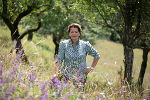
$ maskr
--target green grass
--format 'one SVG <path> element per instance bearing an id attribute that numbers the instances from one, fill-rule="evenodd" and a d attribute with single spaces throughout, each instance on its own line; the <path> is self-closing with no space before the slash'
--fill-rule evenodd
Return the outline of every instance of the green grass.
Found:
<path id="1" fill-rule="evenodd" d="M 94 47 L 100 53 L 101 57 L 96 67 L 93 72 L 88 75 L 87 83 L 85 87 L 85 92 L 91 93 L 91 95 L 96 95 L 98 90 L 98 92 L 102 92 L 104 90 L 108 91 L 108 94 L 111 89 L 122 87 L 121 86 L 121 79 L 123 76 L 122 74 L 121 78 L 118 73 L 122 67 L 124 70 L 123 58 L 124 60 L 124 55 L 123 48 L 122 44 L 116 43 L 110 41 L 104 40 L 97 40 L 95 45 L 94 46 Z M 39 80 L 42 81 L 51 78 L 51 74 L 54 73 L 55 61 L 53 57 L 54 53 L 54 44 L 53 44 L 51 36 L 45 36 L 47 37 L 41 36 L 36 36 L 36 32 L 35 34 L 32 41 L 27 41 L 26 36 L 22 41 L 22 42 L 24 49 L 29 61 L 34 63 L 38 63 L 39 65 L 40 70 L 43 70 L 44 72 Z M 0 50 L 0 55 L 7 55 L 11 49 L 12 45 L 12 42 L 10 36 L 10 31 L 6 28 L 0 26 L 0 44 L 3 44 L 0 46 L 1 52 Z M 133 81 L 136 82 L 138 77 L 142 61 L 142 51 L 139 49 L 135 49 L 134 51 L 134 55 L 133 74 Z M 143 86 L 145 90 L 150 82 L 149 78 L 150 76 L 150 59 L 148 59 L 148 62 L 146 71 L 144 79 Z M 91 56 L 87 56 L 87 65 L 90 66 L 92 62 L 93 58 Z M 149 52 L 148 58 L 150 58 L 150 54 Z M 27 71 L 30 69 L 26 68 L 25 70 Z M 27 67 L 29 66 L 24 66 Z"/>
<path id="2" fill-rule="evenodd" d="M 124 53 L 122 44 L 116 43 L 110 41 L 104 40 L 98 40 L 94 46 L 97 49 L 101 56 L 100 60 L 97 65 L 96 68 L 95 72 L 98 72 L 96 73 L 101 74 L 105 76 L 107 75 L 108 76 L 107 79 L 112 80 L 114 80 L 116 78 L 118 78 L 118 71 L 120 71 L 121 67 L 124 69 L 124 62 L 123 64 L 124 57 Z M 133 73 L 133 78 L 136 83 L 137 81 L 137 80 L 141 66 L 142 60 L 142 50 L 138 49 L 134 49 L 134 56 Z M 149 81 L 150 73 L 150 54 L 149 52 L 148 58 L 149 58 L 147 62 L 147 67 L 144 79 L 143 85 L 146 89 L 149 83 L 150 85 L 150 79 Z M 88 65 L 89 67 L 92 61 L 92 57 L 89 57 L 88 55 L 87 63 L 88 61 Z M 113 75 L 113 78 L 112 77 Z"/>

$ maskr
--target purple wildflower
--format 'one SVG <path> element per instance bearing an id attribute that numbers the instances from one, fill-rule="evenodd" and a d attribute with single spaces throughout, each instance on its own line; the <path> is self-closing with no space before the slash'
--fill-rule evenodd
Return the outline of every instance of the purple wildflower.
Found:
<path id="1" fill-rule="evenodd" d="M 30 96 L 25 99 L 26 100 L 33 100 L 34 99 L 33 96 L 30 95 Z"/>
<path id="2" fill-rule="evenodd" d="M 9 96 L 6 96 L 5 100 L 10 100 Z"/>
<path id="3" fill-rule="evenodd" d="M 30 80 L 33 84 L 36 78 L 37 78 L 37 74 L 36 74 L 32 72 L 33 73 L 29 74 L 29 75 Z"/>
<path id="4" fill-rule="evenodd" d="M 81 81 L 83 77 L 83 75 L 81 73 L 80 76 L 78 78 L 78 82 L 82 82 Z"/>
<path id="5" fill-rule="evenodd" d="M 76 75 L 78 78 L 81 74 L 82 69 L 83 71 L 82 65 L 77 72 Z"/>
<path id="6" fill-rule="evenodd" d="M 148 96 L 147 100 L 150 100 L 150 84 L 148 84 Z"/>
<path id="7" fill-rule="evenodd" d="M 1 77 L 3 73 L 3 65 L 4 65 L 3 63 L 0 67 L 0 86 L 4 85 L 3 84 L 3 77 Z"/>
<path id="8" fill-rule="evenodd" d="M 20 81 L 21 79 L 24 75 L 23 73 L 19 73 L 19 75 L 17 79 L 17 81 Z"/>
<path id="9" fill-rule="evenodd" d="M 123 97 L 124 93 L 124 87 L 122 86 L 120 90 L 120 95 L 121 95 L 120 99 L 123 100 L 124 100 L 124 95 Z"/>
<path id="10" fill-rule="evenodd" d="M 117 90 L 117 88 L 114 88 L 113 92 L 112 90 L 112 96 Z"/>
<path id="11" fill-rule="evenodd" d="M 10 92 L 7 87 L 6 89 L 5 87 L 4 91 L 6 96 L 10 94 Z"/>
<path id="12" fill-rule="evenodd" d="M 84 78 L 83 80 L 82 78 L 81 83 L 84 84 L 85 82 Z"/>
<path id="13" fill-rule="evenodd" d="M 104 96 L 103 95 L 99 98 L 102 98 L 99 100 L 104 100 Z"/>
<path id="14" fill-rule="evenodd" d="M 43 83 L 40 88 L 42 93 L 42 95 L 46 94 L 47 90 L 46 89 L 46 83 Z"/>
<path id="15" fill-rule="evenodd" d="M 97 96 L 96 95 L 95 100 L 100 100 L 99 96 Z"/>
<path id="16" fill-rule="evenodd" d="M 16 90 L 16 86 L 14 85 L 12 89 L 12 93 L 14 93 Z"/>
<path id="17" fill-rule="evenodd" d="M 42 83 L 41 87 L 40 85 L 41 93 L 40 100 L 49 100 L 49 94 L 47 93 L 47 89 L 46 88 L 47 82 L 43 82 L 45 83 Z"/>
<path id="18" fill-rule="evenodd" d="M 40 96 L 40 100 L 49 100 L 49 94 L 47 93 L 43 94 L 45 95 Z"/>
<path id="19" fill-rule="evenodd" d="M 17 93 L 15 96 L 15 99 L 18 100 L 19 100 L 19 97 Z"/>
<path id="20" fill-rule="evenodd" d="M 129 97 L 128 100 L 131 100 Z"/>
<path id="21" fill-rule="evenodd" d="M 63 79 L 64 83 L 67 83 L 67 80 L 65 76 L 63 76 Z"/>
<path id="22" fill-rule="evenodd" d="M 115 88 L 114 91 L 117 91 L 117 88 Z"/>
<path id="23" fill-rule="evenodd" d="M 144 94 L 143 97 L 144 100 L 148 100 L 148 95 L 146 94 Z"/>
<path id="24" fill-rule="evenodd" d="M 10 100 L 9 95 L 12 95 L 11 90 L 10 92 L 9 88 L 5 88 L 4 90 L 5 96 L 5 100 Z"/>
<path id="25" fill-rule="evenodd" d="M 105 91 L 103 91 L 99 94 L 103 95 L 100 97 L 101 99 L 102 100 L 106 99 L 105 98 Z"/>
<path id="26" fill-rule="evenodd" d="M 18 66 L 17 64 L 15 68 L 14 66 L 12 73 L 10 74 L 16 74 L 16 71 L 17 73 L 19 66 L 20 68 L 20 64 L 18 64 Z"/>
<path id="27" fill-rule="evenodd" d="M 1 93 L 0 95 L 0 99 L 3 99 L 3 97 Z"/>
<path id="28" fill-rule="evenodd" d="M 0 86 L 3 87 L 4 83 L 3 77 L 1 77 L 0 80 Z"/>
<path id="29" fill-rule="evenodd" d="M 60 83 L 60 79 L 59 81 L 57 77 L 56 77 L 51 80 L 55 83 Z"/>
<path id="30" fill-rule="evenodd" d="M 148 88 L 150 91 L 150 84 L 148 84 Z"/>
<path id="31" fill-rule="evenodd" d="M 62 90 L 58 91 L 60 92 L 57 92 L 55 98 L 60 98 L 62 95 L 61 91 L 62 93 Z"/>
<path id="32" fill-rule="evenodd" d="M 0 67 L 0 76 L 2 76 L 3 71 L 3 67 L 4 65 L 3 63 Z"/>
<path id="33" fill-rule="evenodd" d="M 124 91 L 124 87 L 121 87 L 120 92 L 121 95 L 123 95 Z"/>
<path id="34" fill-rule="evenodd" d="M 53 84 L 53 88 L 57 89 L 60 84 L 61 84 L 60 80 L 56 77 L 55 76 L 52 80 Z"/>
<path id="35" fill-rule="evenodd" d="M 19 54 L 21 55 L 25 52 L 23 50 L 20 50 Z"/>
<path id="36" fill-rule="evenodd" d="M 14 60 L 12 64 L 12 65 L 17 63 L 19 60 L 21 56 L 21 54 L 19 53 Z"/>
<path id="37" fill-rule="evenodd" d="M 80 86 L 79 88 L 79 92 L 82 92 L 84 88 L 82 87 L 84 86 Z"/>

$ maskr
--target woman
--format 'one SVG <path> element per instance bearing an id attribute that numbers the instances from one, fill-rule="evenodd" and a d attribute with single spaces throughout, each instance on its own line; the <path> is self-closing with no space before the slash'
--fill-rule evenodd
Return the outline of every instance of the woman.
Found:
<path id="1" fill-rule="evenodd" d="M 85 83 L 87 75 L 90 72 L 94 69 L 100 57 L 99 53 L 94 49 L 90 43 L 79 39 L 82 33 L 82 30 L 80 25 L 76 23 L 72 23 L 72 24 L 68 26 L 68 32 L 70 39 L 60 42 L 59 46 L 59 50 L 58 55 L 56 59 L 56 66 L 57 72 L 61 72 L 67 79 L 72 80 L 74 80 L 76 76 L 77 77 L 80 79 L 80 82 Z M 86 60 L 86 58 L 87 54 L 92 56 L 94 57 L 93 62 L 92 61 L 91 67 L 87 67 Z"/>

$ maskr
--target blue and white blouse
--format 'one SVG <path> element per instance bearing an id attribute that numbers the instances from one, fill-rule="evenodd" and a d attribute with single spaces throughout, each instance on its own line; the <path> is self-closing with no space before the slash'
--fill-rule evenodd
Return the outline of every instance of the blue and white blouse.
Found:
<path id="1" fill-rule="evenodd" d="M 57 62 L 63 63 L 63 64 L 60 71 L 67 77 L 70 78 L 72 78 L 77 75 L 83 78 L 87 77 L 86 76 L 84 73 L 84 71 L 87 66 L 86 62 L 86 58 L 87 54 L 93 56 L 95 58 L 100 58 L 100 56 L 98 52 L 94 49 L 90 43 L 79 39 L 77 45 L 75 46 L 73 46 L 72 41 L 71 39 L 67 39 L 69 40 L 65 40 L 61 42 L 60 42 L 59 46 L 59 50 L 58 55 L 56 61 Z"/>

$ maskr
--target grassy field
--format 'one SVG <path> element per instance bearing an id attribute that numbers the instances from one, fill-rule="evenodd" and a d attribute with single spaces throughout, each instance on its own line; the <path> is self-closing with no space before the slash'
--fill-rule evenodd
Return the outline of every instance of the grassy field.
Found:
<path id="1" fill-rule="evenodd" d="M 121 80 L 123 77 L 123 69 L 121 74 L 117 74 L 121 71 L 121 68 L 124 69 L 123 58 L 124 60 L 123 50 L 123 46 L 120 44 L 105 40 L 97 40 L 95 45 L 94 46 L 97 50 L 100 53 L 101 57 L 96 67 L 93 72 L 91 72 L 88 76 L 87 83 L 85 86 L 84 96 L 86 97 L 86 93 L 89 93 L 92 99 L 92 100 L 99 95 L 103 96 L 103 92 L 105 89 L 105 99 L 108 100 L 107 95 L 111 100 L 115 100 L 117 98 L 122 98 L 121 96 L 119 97 L 118 95 L 121 95 L 120 90 L 122 86 L 121 84 Z M 51 79 L 52 72 L 53 74 L 54 72 L 54 64 L 55 62 L 53 57 L 54 51 L 54 44 L 53 44 L 51 36 L 41 37 L 43 36 L 36 36 L 35 34 L 32 41 L 27 41 L 25 37 L 22 41 L 23 46 L 26 54 L 30 62 L 30 65 L 22 65 L 22 71 L 30 74 L 31 68 L 28 68 L 33 64 L 39 68 L 35 67 L 37 73 L 38 73 L 39 76 L 41 72 L 43 72 L 38 80 L 40 82 Z M 1 52 L 0 50 L 1 59 L 5 56 L 7 56 L 6 59 L 10 59 L 14 57 L 15 59 L 15 56 L 8 57 L 8 54 L 11 48 L 13 43 L 11 42 L 10 33 L 7 28 L 1 27 L 0 28 L 0 41 L 1 47 L 0 45 Z M 138 49 L 134 49 L 134 55 L 133 76 L 133 80 L 136 84 L 140 69 L 140 68 L 142 61 L 142 51 Z M 144 89 L 147 89 L 148 84 L 150 84 L 150 79 L 149 81 L 150 73 L 150 60 L 149 58 L 143 84 Z M 38 97 L 40 94 L 40 90 L 35 87 L 33 87 L 29 89 L 28 93 Z M 137 100 L 141 98 L 142 97 L 136 95 L 140 95 L 139 94 L 136 90 L 136 92 L 132 94 L 128 93 L 125 94 L 124 97 L 126 96 Z M 87 65 L 90 66 L 93 58 L 89 55 L 87 58 Z M 118 92 L 116 92 L 116 96 L 111 96 L 112 92 L 116 87 L 118 90 Z M 50 90 L 48 94 L 53 94 L 54 90 Z M 74 100 L 75 96 L 75 95 L 70 98 L 70 100 Z M 16 94 L 19 93 L 23 95 L 24 95 L 24 91 L 23 93 L 19 92 L 16 92 Z M 27 86 L 23 86 L 24 88 L 29 86 L 25 85 Z M 76 95 L 79 94 L 74 91 Z M 148 56 L 150 58 L 150 52 Z M 11 60 L 9 60 L 5 62 L 9 62 Z M 8 64 L 7 64 L 7 70 L 8 68 Z M 51 96 L 48 98 L 51 98 L 52 100 Z M 22 90 L 17 90 L 20 91 Z M 138 99 L 135 98 L 137 97 Z M 81 99 L 76 99 L 79 100 Z"/>

